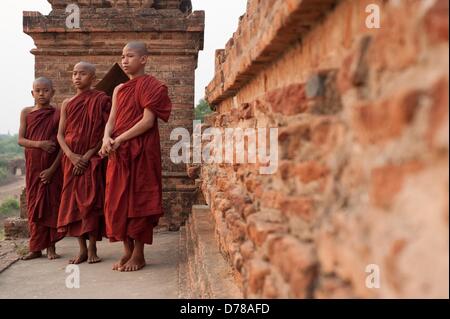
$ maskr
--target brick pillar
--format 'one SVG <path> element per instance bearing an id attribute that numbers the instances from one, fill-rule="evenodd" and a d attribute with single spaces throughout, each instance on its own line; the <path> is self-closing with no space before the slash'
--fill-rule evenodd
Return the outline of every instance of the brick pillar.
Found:
<path id="1" fill-rule="evenodd" d="M 66 98 L 74 94 L 71 82 L 71 71 L 77 62 L 86 61 L 96 64 L 99 81 L 114 63 L 119 62 L 123 46 L 132 39 L 146 42 L 151 52 L 146 71 L 168 85 L 174 109 L 168 124 L 160 122 L 163 171 L 163 193 L 166 216 L 161 221 L 161 225 L 175 230 L 183 223 L 191 208 L 192 199 L 195 195 L 195 182 L 187 177 L 185 164 L 173 164 L 169 157 L 170 148 L 176 142 L 169 139 L 171 130 L 176 127 L 185 127 L 192 133 L 192 123 L 194 116 L 194 96 L 195 70 L 197 66 L 198 52 L 203 49 L 204 25 L 204 11 L 191 12 L 191 2 L 184 0 L 86 0 L 72 1 L 80 7 L 80 29 L 67 29 L 66 20 L 69 14 L 65 12 L 67 1 L 59 0 L 49 0 L 53 9 L 47 17 L 37 12 L 24 12 L 23 24 L 24 32 L 33 38 L 36 48 L 30 52 L 35 55 L 35 76 L 46 76 L 54 81 L 56 93 L 54 102 L 59 104 Z"/>
<path id="2" fill-rule="evenodd" d="M 21 193 L 20 195 L 19 202 L 20 214 L 20 218 L 24 219 L 28 219 L 27 205 L 26 194 L 26 188 L 23 188 Z"/>

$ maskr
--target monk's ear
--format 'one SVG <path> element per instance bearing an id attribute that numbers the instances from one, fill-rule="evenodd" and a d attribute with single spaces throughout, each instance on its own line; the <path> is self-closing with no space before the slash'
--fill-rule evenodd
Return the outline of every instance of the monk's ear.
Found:
<path id="1" fill-rule="evenodd" d="M 50 96 L 50 98 L 53 98 L 55 94 L 55 89 L 52 88 Z"/>
<path id="2" fill-rule="evenodd" d="M 31 90 L 31 94 L 34 99 L 34 92 L 35 91 Z"/>
<path id="3" fill-rule="evenodd" d="M 142 57 L 141 55 L 141 62 L 143 65 L 147 64 L 148 60 L 148 56 L 147 55 L 143 55 Z"/>

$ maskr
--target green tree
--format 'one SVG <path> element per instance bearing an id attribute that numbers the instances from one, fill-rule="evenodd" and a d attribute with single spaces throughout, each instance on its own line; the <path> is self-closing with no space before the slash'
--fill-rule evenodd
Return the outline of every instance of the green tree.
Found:
<path id="1" fill-rule="evenodd" d="M 200 120 L 203 122 L 205 115 L 206 115 L 212 112 L 211 108 L 205 99 L 201 99 L 195 109 L 195 118 L 196 120 Z"/>

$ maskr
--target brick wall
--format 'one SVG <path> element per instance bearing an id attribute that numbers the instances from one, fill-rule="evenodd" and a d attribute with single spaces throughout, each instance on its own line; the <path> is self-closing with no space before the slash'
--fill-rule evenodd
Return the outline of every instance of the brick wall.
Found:
<path id="1" fill-rule="evenodd" d="M 197 66 L 198 52 L 203 49 L 204 11 L 191 12 L 190 0 L 150 0 L 123 1 L 119 0 L 99 1 L 72 1 L 80 6 L 80 29 L 67 29 L 66 19 L 69 14 L 65 12 L 67 1 L 51 0 L 52 10 L 48 16 L 44 16 L 37 12 L 24 12 L 24 32 L 32 37 L 37 47 L 30 52 L 35 55 L 35 76 L 46 76 L 53 80 L 56 91 L 54 102 L 58 104 L 75 93 L 71 83 L 71 72 L 78 61 L 87 61 L 97 65 L 97 77 L 100 81 L 112 65 L 120 60 L 122 49 L 127 42 L 137 40 L 146 42 L 151 53 L 146 71 L 167 84 L 173 104 L 173 110 L 169 123 L 160 122 L 163 174 L 163 195 L 166 199 L 175 189 L 178 193 L 177 199 L 165 201 L 164 208 L 167 215 L 162 219 L 161 226 L 177 230 L 191 210 L 190 203 L 195 195 L 196 187 L 186 174 L 185 164 L 173 164 L 169 158 L 170 147 L 175 143 L 169 139 L 171 130 L 175 127 L 184 127 L 192 131 L 192 121 L 194 117 L 194 96 L 195 70 Z"/>
<path id="2" fill-rule="evenodd" d="M 290 298 L 391 297 L 448 297 L 449 244 L 448 235 L 448 0 L 375 1 L 351 0 L 304 1 L 249 0 L 247 12 L 240 20 L 238 28 L 224 49 L 216 52 L 216 75 L 206 90 L 207 99 L 218 110 L 206 120 L 206 127 L 229 128 L 278 127 L 279 165 L 276 174 L 260 175 L 257 164 L 204 164 L 201 173 L 203 192 L 214 216 L 216 236 L 222 251 L 240 279 L 246 297 Z M 366 5 L 376 3 L 381 9 L 381 29 L 366 28 Z M 367 265 L 377 265 L 381 287 L 367 288 L 366 281 L 373 268 L 367 269 Z"/>

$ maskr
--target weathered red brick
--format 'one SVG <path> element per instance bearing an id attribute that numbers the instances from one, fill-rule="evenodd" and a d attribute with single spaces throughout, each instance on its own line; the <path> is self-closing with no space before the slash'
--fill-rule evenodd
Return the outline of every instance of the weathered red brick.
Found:
<path id="1" fill-rule="evenodd" d="M 293 169 L 293 173 L 299 178 L 302 183 L 308 183 L 324 177 L 329 173 L 329 169 L 324 165 L 318 162 L 312 161 L 308 161 L 296 165 Z"/>
<path id="2" fill-rule="evenodd" d="M 281 212 L 287 216 L 291 216 L 300 218 L 306 221 L 312 221 L 314 218 L 314 202 L 313 198 L 305 197 L 283 196 L 280 202 L 279 206 Z"/>
<path id="3" fill-rule="evenodd" d="M 287 87 L 270 92 L 266 95 L 265 100 L 270 104 L 272 111 L 276 113 L 280 113 L 284 115 L 293 115 L 304 112 L 306 111 L 308 107 L 305 92 L 304 84 L 292 84 Z"/>
<path id="4" fill-rule="evenodd" d="M 247 230 L 249 238 L 254 242 L 256 246 L 262 246 L 266 240 L 269 234 L 278 233 L 284 233 L 288 230 L 287 225 L 275 222 L 264 220 L 259 218 L 257 214 L 251 215 L 248 219 L 248 223 Z"/>
<path id="5" fill-rule="evenodd" d="M 395 95 L 378 102 L 362 104 L 353 110 L 353 124 L 358 141 L 364 144 L 374 144 L 381 143 L 393 138 L 400 136 L 404 128 L 411 123 L 419 105 L 419 101 L 422 94 L 421 90 L 404 90 Z"/>
<path id="6" fill-rule="evenodd" d="M 316 276 L 316 271 L 317 259 L 314 247 L 311 243 L 303 243 L 292 237 L 286 236 L 272 241 L 269 246 L 269 252 L 268 252 L 270 260 L 281 272 L 286 282 L 291 284 L 293 295 L 297 298 L 304 298 L 309 297 L 311 285 Z"/>
<path id="7" fill-rule="evenodd" d="M 428 37 L 433 44 L 441 42 L 449 42 L 449 1 L 445 0 L 436 0 L 433 6 L 429 9 L 424 18 L 425 27 Z"/>
<path id="8" fill-rule="evenodd" d="M 448 89 L 449 87 L 448 78 L 442 78 L 435 83 L 432 88 L 430 94 L 431 98 L 433 102 L 432 107 L 430 111 L 429 128 L 427 136 L 430 145 L 434 147 L 438 147 L 439 143 L 436 139 L 436 136 L 446 122 L 448 123 L 449 113 L 449 93 Z M 448 137 L 447 139 L 446 146 L 448 150 Z M 446 134 L 448 135 L 448 131 Z"/>
<path id="9" fill-rule="evenodd" d="M 248 280 L 248 293 L 255 294 L 259 293 L 263 286 L 265 277 L 270 273 L 270 265 L 266 262 L 261 261 L 257 260 L 252 260 L 247 264 Z"/>
<path id="10" fill-rule="evenodd" d="M 370 193 L 371 200 L 374 205 L 387 208 L 394 200 L 397 194 L 401 191 L 404 179 L 410 174 L 414 174 L 421 170 L 424 164 L 420 162 L 415 161 L 397 165 L 392 164 L 377 168 L 372 171 L 371 178 L 372 181 Z"/>

